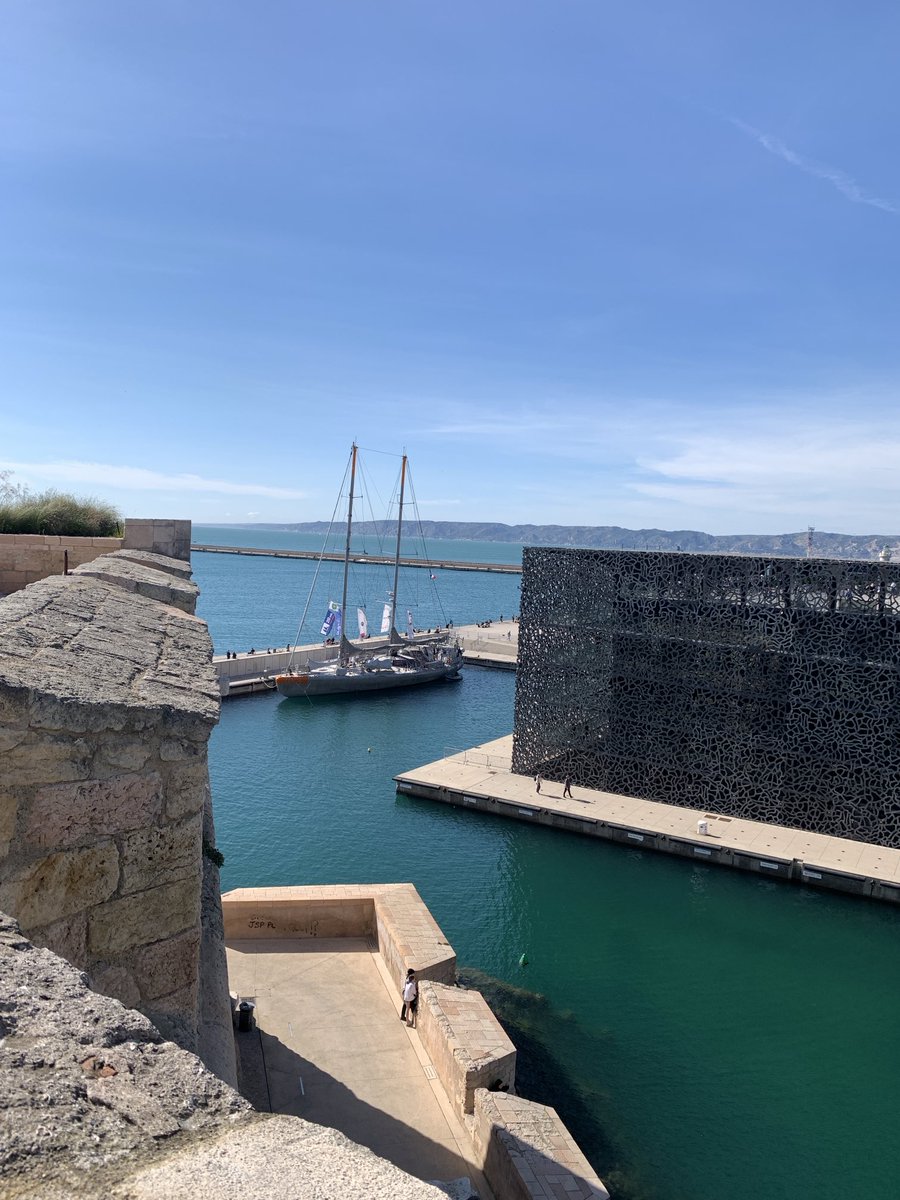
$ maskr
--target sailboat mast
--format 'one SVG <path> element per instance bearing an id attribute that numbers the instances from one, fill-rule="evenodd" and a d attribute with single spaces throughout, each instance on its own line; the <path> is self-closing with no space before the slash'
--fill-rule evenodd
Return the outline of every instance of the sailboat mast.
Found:
<path id="1" fill-rule="evenodd" d="M 348 660 L 349 641 L 346 636 L 348 579 L 351 547 L 352 519 L 355 478 L 358 448 L 354 441 L 351 451 L 351 465 L 348 510 L 344 563 L 341 609 L 341 630 L 339 660 L 341 665 L 345 666 Z"/>
<path id="2" fill-rule="evenodd" d="M 404 453 L 402 458 L 397 529 L 397 533 L 391 613 L 390 634 L 392 640 L 397 640 L 396 629 L 396 616 L 400 560 L 405 478 L 407 466 L 407 457 Z"/>

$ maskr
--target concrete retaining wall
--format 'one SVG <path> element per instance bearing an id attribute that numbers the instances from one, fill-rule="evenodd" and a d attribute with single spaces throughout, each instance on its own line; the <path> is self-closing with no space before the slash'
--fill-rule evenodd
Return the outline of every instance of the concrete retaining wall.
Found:
<path id="1" fill-rule="evenodd" d="M 202 844 L 214 842 L 207 762 L 207 742 L 219 712 L 206 625 L 189 612 L 197 588 L 178 569 L 171 575 L 165 558 L 148 556 L 138 564 L 112 555 L 67 576 L 45 579 L 0 601 L 0 907 L 17 918 L 28 936 L 88 972 L 96 989 L 144 1012 L 164 1033 L 185 1047 L 207 1055 L 226 1079 L 235 1075 L 224 961 L 208 943 L 205 959 L 201 951 L 201 923 L 216 929 L 217 881 Z"/>

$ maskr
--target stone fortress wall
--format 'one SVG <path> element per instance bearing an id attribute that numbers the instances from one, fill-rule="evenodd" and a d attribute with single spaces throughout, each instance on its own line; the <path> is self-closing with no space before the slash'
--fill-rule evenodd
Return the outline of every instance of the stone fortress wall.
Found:
<path id="1" fill-rule="evenodd" d="M 900 848 L 900 566 L 884 563 L 667 553 L 526 548 L 524 555 L 513 765 L 515 773 L 544 775 L 619 794 Z"/>
<path id="2" fill-rule="evenodd" d="M 191 522 L 187 520 L 131 519 L 126 520 L 124 538 L 83 537 L 31 534 L 0 534 L 0 597 L 51 575 L 58 575 L 120 549 L 142 550 L 187 561 L 190 556 Z"/>
<path id="3" fill-rule="evenodd" d="M 187 562 L 141 550 L 120 550 L 83 565 L 69 575 L 44 579 L 0 601 L 0 907 L 14 916 L 31 940 L 56 952 L 87 973 L 95 989 L 139 1009 L 180 1046 L 194 1049 L 221 1078 L 235 1082 L 235 1066 L 216 863 L 209 851 L 215 844 L 207 764 L 207 741 L 220 711 L 207 626 L 193 615 L 197 592 Z"/>

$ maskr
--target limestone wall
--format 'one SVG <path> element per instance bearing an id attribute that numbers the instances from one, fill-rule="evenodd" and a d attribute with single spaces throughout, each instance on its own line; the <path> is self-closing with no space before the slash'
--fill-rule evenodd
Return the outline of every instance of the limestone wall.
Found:
<path id="1" fill-rule="evenodd" d="M 554 1109 L 511 1095 L 483 1090 L 476 1091 L 473 1136 L 485 1176 L 496 1195 L 504 1200 L 545 1200 L 549 1197 L 564 1197 L 568 1200 L 609 1200 L 609 1193 L 580 1150 Z"/>
<path id="2" fill-rule="evenodd" d="M 14 592 L 34 582 L 52 575 L 62 575 L 67 566 L 71 569 L 121 547 L 123 538 L 66 537 L 32 534 L 1 534 L 0 539 L 0 596 Z"/>
<path id="3" fill-rule="evenodd" d="M 42 579 L 63 573 L 117 550 L 145 552 L 183 561 L 190 561 L 191 525 L 190 520 L 127 519 L 124 538 L 82 537 L 30 534 L 0 534 L 0 596 L 4 596 Z"/>
<path id="4" fill-rule="evenodd" d="M 480 992 L 423 980 L 421 984 L 416 1026 L 420 1037 L 455 1112 L 460 1115 L 473 1113 L 475 1093 L 478 1088 L 515 1090 L 516 1049 Z"/>
<path id="5" fill-rule="evenodd" d="M 68 576 L 44 579 L 0 602 L 0 907 L 16 917 L 29 937 L 87 971 L 96 989 L 142 1011 L 181 1046 L 202 1051 L 227 1078 L 235 1078 L 216 873 L 203 852 L 204 839 L 214 845 L 207 764 L 207 742 L 219 711 L 207 626 L 191 613 L 197 590 L 178 562 L 147 554 L 135 561 L 124 552 L 99 559 Z"/>
<path id="6" fill-rule="evenodd" d="M 408 968 L 412 967 L 421 978 L 446 983 L 456 982 L 456 955 L 412 884 L 348 884 L 236 889 L 222 896 L 225 933 L 227 939 L 265 938 L 344 937 L 364 937 L 374 939 L 399 993 Z"/>
<path id="7" fill-rule="evenodd" d="M 145 551 L 184 561 L 190 560 L 191 533 L 192 525 L 191 520 L 179 520 L 128 518 L 126 522 L 123 549 Z"/>

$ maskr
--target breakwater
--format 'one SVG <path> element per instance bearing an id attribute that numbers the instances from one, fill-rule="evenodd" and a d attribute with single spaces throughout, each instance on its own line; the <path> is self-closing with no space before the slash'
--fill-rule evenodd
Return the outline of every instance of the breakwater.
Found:
<path id="1" fill-rule="evenodd" d="M 191 551 L 197 553 L 212 553 L 290 559 L 321 560 L 333 562 L 343 562 L 345 554 L 341 551 L 317 551 L 311 550 L 226 546 L 210 544 L 192 544 Z M 401 555 L 400 564 L 404 567 L 433 570 L 438 569 L 487 573 L 521 574 L 521 563 L 504 563 L 480 562 L 457 559 L 427 559 Z M 394 565 L 394 555 L 372 554 L 351 552 L 351 562 L 357 565 Z"/>

